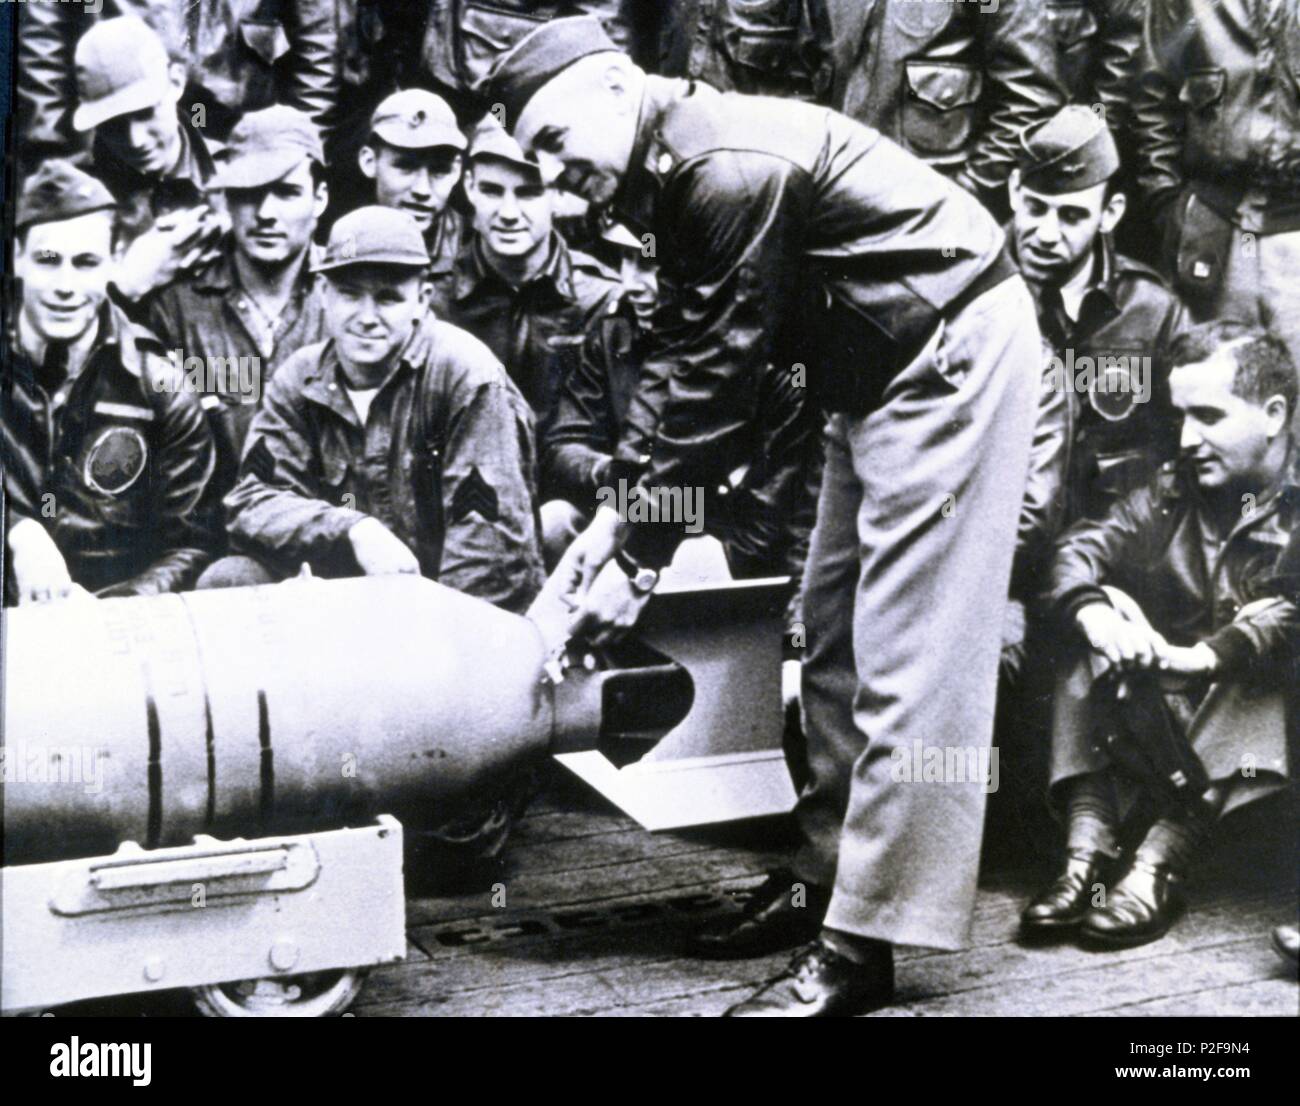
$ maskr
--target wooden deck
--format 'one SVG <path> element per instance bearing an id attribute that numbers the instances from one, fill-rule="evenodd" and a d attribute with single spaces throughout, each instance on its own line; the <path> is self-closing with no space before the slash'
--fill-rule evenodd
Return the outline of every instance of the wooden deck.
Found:
<path id="1" fill-rule="evenodd" d="M 733 963 L 699 961 L 680 954 L 680 937 L 701 921 L 738 908 L 744 895 L 785 852 L 790 830 L 779 820 L 679 833 L 649 835 L 557 768 L 547 791 L 518 826 L 507 855 L 479 891 L 437 896 L 418 889 L 418 873 L 408 873 L 408 960 L 373 972 L 352 1011 L 358 1017 L 526 1015 L 625 1016 L 715 1016 L 784 964 L 786 955 Z M 1280 803 L 1232 823 L 1190 888 L 1190 913 L 1160 942 L 1120 953 L 1087 952 L 1066 944 L 1028 948 L 1016 940 L 1018 911 L 1048 870 L 1027 849 L 1045 836 L 1031 825 L 1018 835 L 1014 821 L 990 829 L 1000 847 L 986 861 L 970 948 L 958 953 L 903 949 L 898 960 L 898 1003 L 871 1016 L 1298 1016 L 1300 990 L 1268 943 L 1271 928 L 1296 915 L 1296 852 L 1294 810 Z M 184 1015 L 190 1007 L 177 996 L 158 995 L 65 1007 L 67 1014 Z M 505 906 L 494 906 L 491 883 L 504 885 Z"/>
<path id="2" fill-rule="evenodd" d="M 650 835 L 579 787 L 561 781 L 525 818 L 495 880 L 504 886 L 505 908 L 492 906 L 492 892 L 408 899 L 409 960 L 373 973 L 353 1011 L 359 1016 L 540 1015 L 631 1016 L 714 1016 L 786 962 L 786 954 L 740 963 L 711 963 L 680 955 L 680 937 L 700 921 L 737 908 L 741 897 L 783 853 L 788 829 L 775 822 L 684 833 Z M 1164 940 L 1122 953 L 1090 953 L 1067 944 L 1030 948 L 1016 942 L 1018 913 L 1043 874 L 1042 866 L 987 865 L 974 922 L 971 948 L 956 954 L 906 949 L 898 958 L 899 1003 L 872 1016 L 1096 1015 L 1115 1016 L 1212 1015 L 1297 1016 L 1300 991 L 1268 944 L 1270 930 L 1296 913 L 1294 824 L 1277 810 L 1231 828 L 1191 888 L 1189 914 Z"/>

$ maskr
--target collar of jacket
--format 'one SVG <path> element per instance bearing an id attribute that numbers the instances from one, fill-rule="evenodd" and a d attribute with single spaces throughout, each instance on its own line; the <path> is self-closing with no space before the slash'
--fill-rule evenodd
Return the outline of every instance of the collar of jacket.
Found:
<path id="1" fill-rule="evenodd" d="M 1284 463 L 1281 478 L 1260 496 L 1253 513 L 1253 521 L 1260 521 L 1272 515 L 1286 513 L 1289 523 L 1300 522 L 1300 485 L 1296 478 L 1296 448 L 1293 444 Z M 1162 508 L 1169 510 L 1182 501 L 1195 506 L 1200 502 L 1199 486 L 1191 465 L 1181 460 L 1172 460 L 1162 465 L 1157 474 L 1156 493 Z M 1243 528 L 1238 525 L 1233 534 Z"/>
<path id="2" fill-rule="evenodd" d="M 195 274 L 193 281 L 195 290 L 217 294 L 225 294 L 235 289 L 242 289 L 234 259 L 236 246 L 233 232 L 227 232 L 223 241 L 220 255 L 206 268 Z M 312 290 L 317 281 L 311 267 L 322 258 L 323 249 L 314 242 L 310 241 L 294 286 L 293 299 L 300 299 Z"/>
<path id="3" fill-rule="evenodd" d="M 695 92 L 695 82 L 647 75 L 635 137 L 625 178 L 612 203 L 617 218 L 639 235 L 653 230 L 655 208 L 665 179 L 681 159 L 663 137 L 662 126 L 665 115 L 678 100 Z"/>
<path id="4" fill-rule="evenodd" d="M 165 357 L 163 346 L 146 331 L 132 324 L 123 312 L 110 301 L 105 301 L 96 323 L 98 333 L 88 352 L 81 373 L 86 372 L 105 349 L 116 350 L 114 362 L 121 365 L 130 375 L 142 380 L 146 354 Z M 12 357 L 13 371 L 27 382 L 34 383 L 36 370 L 31 358 L 23 351 L 18 336 L 16 314 L 7 331 L 7 338 Z"/>
<path id="5" fill-rule="evenodd" d="M 492 268 L 485 255 L 480 236 L 475 234 L 457 258 L 454 269 L 455 282 L 453 296 L 458 301 L 465 301 L 486 284 L 498 283 L 513 296 L 515 290 Z M 558 233 L 552 230 L 550 238 L 546 263 L 528 283 L 528 287 L 542 285 L 551 289 L 558 298 L 566 302 L 573 302 L 576 297 L 574 285 L 572 259 L 568 248 Z"/>
<path id="6" fill-rule="evenodd" d="M 304 373 L 302 393 L 305 398 L 331 411 L 353 426 L 363 429 L 354 406 L 345 393 L 347 384 L 337 353 L 336 344 L 332 338 L 322 345 L 314 366 Z M 403 373 L 417 369 L 407 355 L 417 324 L 413 324 L 411 338 L 406 342 L 393 367 L 380 383 L 377 390 L 382 391 Z"/>

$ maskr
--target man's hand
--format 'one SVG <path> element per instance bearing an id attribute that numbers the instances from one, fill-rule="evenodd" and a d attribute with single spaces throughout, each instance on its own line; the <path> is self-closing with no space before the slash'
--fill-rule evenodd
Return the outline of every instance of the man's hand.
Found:
<path id="1" fill-rule="evenodd" d="M 118 262 L 115 282 L 119 291 L 130 300 L 139 300 L 150 292 L 171 283 L 179 276 L 211 257 L 224 227 L 222 217 L 205 205 L 160 216 L 151 228 L 135 239 Z"/>
<path id="2" fill-rule="evenodd" d="M 595 645 L 608 645 L 619 639 L 634 626 L 650 595 L 638 592 L 617 562 L 608 559 L 590 587 L 570 622 L 569 630 L 570 636 L 583 638 Z"/>
<path id="3" fill-rule="evenodd" d="M 1160 665 L 1161 672 L 1186 676 L 1208 676 L 1214 674 L 1218 666 L 1218 655 L 1206 644 L 1202 642 L 1190 647 L 1168 646 L 1166 654 Z"/>
<path id="4" fill-rule="evenodd" d="M 577 609 L 589 591 L 598 574 L 612 558 L 621 540 L 624 525 L 617 512 L 601 506 L 596 512 L 590 524 L 573 542 L 566 551 L 552 574 L 552 582 L 558 585 L 558 596 L 571 611 Z"/>
<path id="5" fill-rule="evenodd" d="M 347 533 L 357 563 L 366 575 L 409 574 L 420 575 L 420 568 L 418 559 L 411 549 L 375 518 L 368 517 L 356 523 Z"/>
<path id="6" fill-rule="evenodd" d="M 1105 658 L 1111 667 L 1121 670 L 1147 669 L 1161 662 L 1170 648 L 1163 637 L 1146 623 L 1128 619 L 1108 603 L 1096 602 L 1080 608 L 1076 615 L 1076 619 L 1091 648 Z"/>
<path id="7" fill-rule="evenodd" d="M 53 540 L 41 524 L 32 519 L 22 519 L 13 526 L 8 537 L 12 570 L 19 604 L 46 602 L 66 598 L 72 593 L 74 587 L 65 561 Z"/>

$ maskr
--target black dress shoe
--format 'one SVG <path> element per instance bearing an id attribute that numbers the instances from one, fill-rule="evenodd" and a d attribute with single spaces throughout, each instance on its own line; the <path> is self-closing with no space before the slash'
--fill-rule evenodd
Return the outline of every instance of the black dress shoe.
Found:
<path id="1" fill-rule="evenodd" d="M 847 1017 L 856 1016 L 890 1004 L 894 997 L 892 948 L 888 946 L 868 963 L 860 964 L 837 953 L 819 940 L 797 954 L 785 972 L 768 983 L 748 999 L 726 1010 L 723 1017 Z"/>
<path id="2" fill-rule="evenodd" d="M 1165 865 L 1135 861 L 1129 871 L 1110 891 L 1105 906 L 1093 908 L 1086 914 L 1080 929 L 1080 936 L 1090 944 L 1108 948 L 1130 948 L 1154 941 L 1165 935 L 1184 910 L 1184 904 L 1178 889 L 1180 879 Z M 1135 873 L 1141 873 L 1151 879 L 1133 879 Z"/>
<path id="3" fill-rule="evenodd" d="M 1294 925 L 1282 925 L 1274 929 L 1272 933 L 1272 944 L 1276 952 L 1289 963 L 1294 972 L 1300 964 L 1300 928 Z"/>
<path id="4" fill-rule="evenodd" d="M 1102 877 L 1111 860 L 1108 855 L 1099 851 L 1079 851 L 1068 854 L 1064 871 L 1029 903 L 1021 914 L 1021 929 L 1029 933 L 1058 932 L 1075 928 L 1081 923 L 1090 908 L 1095 885 L 1103 881 Z"/>
<path id="5" fill-rule="evenodd" d="M 765 882 L 757 888 L 741 914 L 717 919 L 687 938 L 687 950 L 694 955 L 715 959 L 740 959 L 770 954 L 806 944 L 818 935 L 829 900 L 829 894 L 814 885 L 802 884 L 804 892 L 796 898 L 796 887 L 802 883 L 788 869 L 770 873 Z"/>

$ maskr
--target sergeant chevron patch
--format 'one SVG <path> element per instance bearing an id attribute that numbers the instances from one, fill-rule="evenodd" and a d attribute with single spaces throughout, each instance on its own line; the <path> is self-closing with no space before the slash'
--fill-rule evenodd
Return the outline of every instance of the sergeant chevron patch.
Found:
<path id="1" fill-rule="evenodd" d="M 460 483 L 452 499 L 449 519 L 454 523 L 467 517 L 476 510 L 486 522 L 497 522 L 500 516 L 497 493 L 482 475 L 477 466 L 473 466 Z"/>

